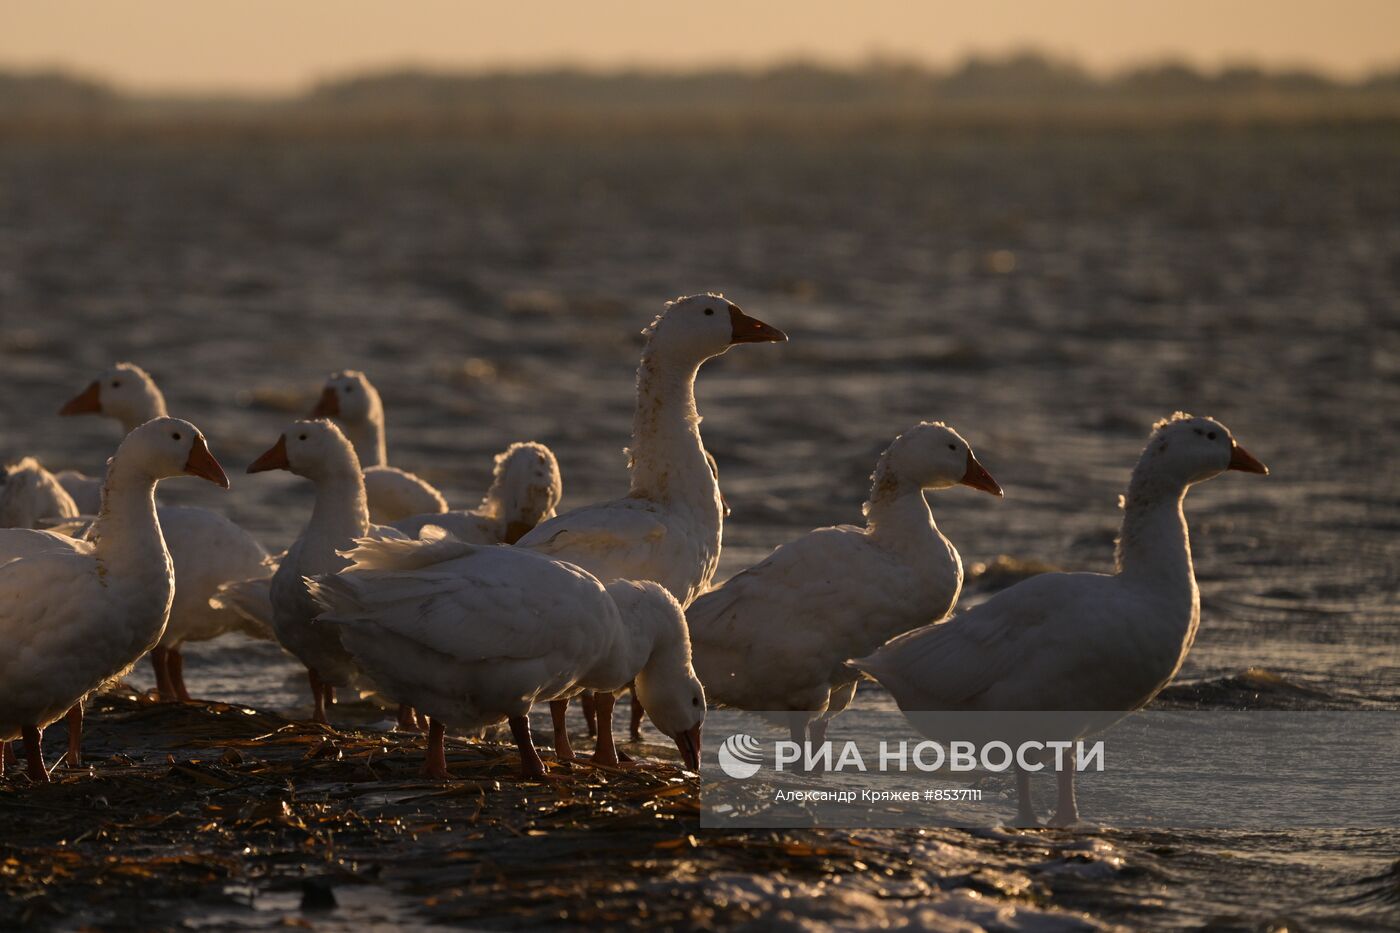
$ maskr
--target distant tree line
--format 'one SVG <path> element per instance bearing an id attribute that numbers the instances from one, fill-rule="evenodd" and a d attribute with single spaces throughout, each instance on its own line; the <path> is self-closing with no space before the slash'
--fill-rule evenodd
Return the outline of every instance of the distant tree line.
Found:
<path id="1" fill-rule="evenodd" d="M 946 118 L 965 119 L 1116 118 L 1141 119 L 1224 114 L 1228 118 L 1264 113 L 1271 119 L 1348 117 L 1400 119 L 1400 66 L 1347 82 L 1315 71 L 1237 65 L 1207 71 L 1178 61 L 1147 64 L 1101 76 L 1073 62 L 1033 50 L 999 56 L 973 56 L 947 69 L 879 57 L 849 69 L 799 60 L 769 67 L 672 71 L 637 69 L 604 71 L 575 68 L 452 72 L 406 69 L 348 75 L 320 82 L 304 92 L 279 99 L 141 97 L 98 81 L 61 73 L 0 73 L 0 119 L 12 127 L 69 123 L 99 126 L 206 121 L 300 128 L 308 133 L 341 126 L 448 126 L 506 132 L 538 127 L 598 129 L 626 125 L 679 128 L 699 122 L 767 127 L 811 123 L 813 116 L 912 124 Z"/>

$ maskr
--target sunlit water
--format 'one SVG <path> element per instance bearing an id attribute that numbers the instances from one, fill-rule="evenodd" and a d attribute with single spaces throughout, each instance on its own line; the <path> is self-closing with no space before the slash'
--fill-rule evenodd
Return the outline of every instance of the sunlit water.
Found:
<path id="1" fill-rule="evenodd" d="M 0 153 L 0 345 L 3 451 L 96 472 L 118 438 L 114 423 L 51 415 L 111 360 L 133 358 L 156 374 L 175 413 L 198 422 L 235 480 L 228 494 L 176 480 L 161 496 L 225 509 L 277 550 L 291 541 L 310 510 L 309 487 L 281 473 L 243 478 L 240 469 L 311 405 L 323 374 L 348 365 L 367 369 L 386 399 L 391 459 L 440 485 L 454 504 L 471 505 L 485 488 L 492 453 L 516 438 L 545 440 L 560 454 L 568 507 L 622 492 L 638 333 L 669 296 L 715 288 L 791 335 L 789 345 L 741 347 L 702 370 L 698 400 L 730 505 L 722 576 L 814 525 L 856 520 L 876 453 L 917 419 L 945 419 L 961 431 L 1008 492 L 1004 502 L 960 488 L 930 496 L 937 520 L 970 565 L 1006 553 L 1071 569 L 1107 569 L 1118 516 L 1115 502 L 1152 421 L 1179 408 L 1220 417 L 1274 472 L 1267 478 L 1230 474 L 1193 491 L 1186 503 L 1203 603 L 1202 628 L 1175 701 L 1230 708 L 1393 707 L 1400 703 L 1400 620 L 1395 609 L 1400 514 L 1400 187 L 1393 183 L 1400 142 L 1391 131 L 967 137 L 900 143 L 746 145 L 706 139 L 665 144 L 183 145 L 44 148 L 12 145 Z M 1044 885 L 1049 909 L 999 921 L 969 902 L 938 903 L 939 915 L 1013 926 L 1058 925 L 1066 912 L 1138 928 L 1248 930 L 1272 923 L 1368 930 L 1396 922 L 1400 832 L 1148 833 L 1107 830 L 1096 836 L 1014 840 L 994 834 L 907 834 L 910 853 L 936 877 L 987 864 L 1009 882 Z M 304 702 L 297 668 L 269 646 L 229 640 L 188 648 L 190 681 L 202 696 L 295 711 Z M 819 923 L 919 922 L 920 903 L 847 900 L 828 894 L 784 906 Z M 783 878 L 714 878 L 725 897 L 778 897 Z M 857 705 L 888 702 L 869 684 Z"/>

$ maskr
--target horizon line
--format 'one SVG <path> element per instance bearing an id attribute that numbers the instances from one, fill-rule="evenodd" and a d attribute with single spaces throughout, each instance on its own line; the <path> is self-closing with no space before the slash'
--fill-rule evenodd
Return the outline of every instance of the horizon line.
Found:
<path id="1" fill-rule="evenodd" d="M 1236 69 L 1256 69 L 1269 75 L 1307 73 L 1344 86 L 1359 85 L 1374 77 L 1400 70 L 1400 51 L 1388 61 L 1376 60 L 1345 72 L 1316 62 L 1244 54 L 1215 56 L 1209 60 L 1180 51 L 1133 58 L 1112 66 L 1094 66 L 1076 55 L 1022 42 L 994 50 L 973 50 L 943 60 L 873 48 L 857 56 L 837 56 L 797 51 L 752 59 L 736 58 L 719 63 L 670 65 L 662 62 L 632 59 L 606 63 L 574 57 L 548 57 L 529 62 L 513 61 L 467 63 L 406 58 L 390 59 L 334 69 L 279 89 L 195 82 L 176 84 L 129 82 L 71 63 L 18 64 L 0 60 L 0 75 L 29 77 L 56 76 L 93 83 L 123 97 L 135 99 L 231 99 L 262 102 L 293 100 L 312 94 L 322 86 L 361 78 L 407 73 L 463 78 L 569 73 L 601 77 L 632 75 L 651 77 L 679 77 L 734 73 L 754 76 L 791 67 L 808 67 L 836 72 L 857 73 L 883 67 L 916 69 L 931 75 L 954 73 L 974 61 L 1005 62 L 1033 56 L 1047 63 L 1075 68 L 1094 81 L 1105 82 L 1145 69 L 1180 65 L 1209 78 Z"/>

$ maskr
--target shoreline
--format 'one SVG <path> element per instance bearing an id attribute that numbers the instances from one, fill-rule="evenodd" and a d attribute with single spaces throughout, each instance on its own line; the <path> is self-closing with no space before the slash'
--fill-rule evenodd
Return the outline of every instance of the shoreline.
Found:
<path id="1" fill-rule="evenodd" d="M 662 745 L 632 745 L 650 758 L 641 768 L 551 765 L 551 781 L 522 780 L 513 746 L 449 739 L 450 783 L 418 778 L 422 737 L 357 728 L 331 729 L 222 703 L 161 704 L 126 687 L 89 700 L 85 769 L 55 768 L 53 785 L 35 786 L 14 770 L 0 784 L 0 925 L 63 929 L 84 926 L 174 928 L 197 916 L 201 929 L 311 924 L 320 930 L 381 920 L 394 926 L 448 922 L 499 927 L 571 927 L 584 924 L 629 928 L 733 926 L 760 920 L 775 905 L 742 895 L 746 886 L 841 887 L 852 911 L 880 898 L 920 915 L 1049 911 L 1072 928 L 1102 928 L 1085 916 L 1063 913 L 1048 905 L 1048 891 L 983 866 L 953 875 L 920 867 L 889 834 L 826 831 L 700 832 L 697 777 L 650 757 L 666 751 Z M 1007 833 L 997 842 L 1021 857 L 1047 840 Z M 50 729 L 50 749 L 58 748 L 63 729 Z"/>

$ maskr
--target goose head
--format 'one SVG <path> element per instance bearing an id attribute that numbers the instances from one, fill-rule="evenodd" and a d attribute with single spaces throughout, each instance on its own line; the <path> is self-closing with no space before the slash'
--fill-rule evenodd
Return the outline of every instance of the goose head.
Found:
<path id="1" fill-rule="evenodd" d="M 552 516 L 562 497 L 562 479 L 555 454 L 546 446 L 533 441 L 513 444 L 495 458 L 493 483 L 487 496 L 489 504 L 495 508 L 498 517 L 507 523 L 505 543 L 512 544 L 542 521 Z"/>
<path id="2" fill-rule="evenodd" d="M 209 450 L 204 436 L 194 425 L 181 419 L 162 417 L 148 421 L 126 435 L 112 460 L 128 468 L 134 468 L 154 481 L 184 475 L 194 475 L 228 489 L 229 482 L 221 466 Z"/>
<path id="3" fill-rule="evenodd" d="M 280 469 L 316 481 L 332 476 L 344 474 L 359 475 L 359 463 L 352 446 L 337 426 L 328 420 L 299 420 L 291 424 L 272 447 L 257 458 L 247 469 L 249 474 Z"/>
<path id="4" fill-rule="evenodd" d="M 1268 475 L 1268 468 L 1237 442 L 1227 427 L 1213 418 L 1192 416 L 1178 411 L 1172 416 L 1157 423 L 1140 462 L 1139 469 L 1171 485 L 1184 487 L 1207 480 L 1229 470 Z"/>
<path id="5" fill-rule="evenodd" d="M 58 412 L 63 416 L 98 414 L 112 418 L 133 428 L 166 413 L 164 398 L 151 376 L 138 365 L 128 362 L 121 362 L 102 372 L 79 394 L 68 401 Z"/>
<path id="6" fill-rule="evenodd" d="M 895 439 L 881 457 L 872 480 L 874 497 L 910 488 L 927 489 L 943 489 L 958 485 L 964 485 L 1001 497 L 1003 493 L 1001 487 L 977 460 L 969 443 L 952 428 L 942 423 L 922 422 Z"/>
<path id="7" fill-rule="evenodd" d="M 699 363 L 725 352 L 732 346 L 741 343 L 782 342 L 788 339 L 783 332 L 746 314 L 736 305 L 716 293 L 679 298 L 672 301 L 644 332 L 648 339 L 648 353 Z"/>
<path id="8" fill-rule="evenodd" d="M 378 392 L 362 371 L 344 370 L 330 375 L 324 384 L 320 398 L 309 416 L 314 419 L 323 418 L 336 418 L 346 423 L 355 424 L 382 421 L 382 403 Z"/>
<path id="9" fill-rule="evenodd" d="M 683 609 L 669 592 L 656 583 L 619 580 L 609 585 L 608 589 L 625 620 L 630 621 L 633 629 L 654 632 L 655 641 L 651 657 L 635 678 L 635 693 L 655 726 L 674 741 L 687 768 L 698 771 L 700 762 L 701 730 L 706 710 L 704 690 L 691 665 L 689 639 Z"/>

